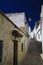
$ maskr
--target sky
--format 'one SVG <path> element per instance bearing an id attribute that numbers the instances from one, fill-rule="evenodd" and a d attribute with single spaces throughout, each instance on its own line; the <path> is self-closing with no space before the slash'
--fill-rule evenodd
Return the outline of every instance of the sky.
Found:
<path id="1" fill-rule="evenodd" d="M 27 21 L 31 28 L 32 30 L 34 28 L 35 22 L 38 22 L 36 21 L 40 20 L 40 16 L 41 8 L 41 4 L 43 4 L 43 0 L 0 0 L 0 10 L 4 12 L 5 13 L 14 13 L 21 12 L 25 12 L 25 14 Z M 29 18 L 31 18 L 31 22 L 29 22 Z"/>

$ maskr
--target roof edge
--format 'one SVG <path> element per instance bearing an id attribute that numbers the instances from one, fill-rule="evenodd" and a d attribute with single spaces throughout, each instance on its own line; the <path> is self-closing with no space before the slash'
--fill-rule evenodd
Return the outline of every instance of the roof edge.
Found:
<path id="1" fill-rule="evenodd" d="M 15 25 L 17 24 L 15 24 L 6 16 L 4 12 L 0 11 L 0 12 L 5 18 L 9 20 L 9 22 L 10 22 L 18 29 L 23 33 L 26 34 L 17 26 Z"/>

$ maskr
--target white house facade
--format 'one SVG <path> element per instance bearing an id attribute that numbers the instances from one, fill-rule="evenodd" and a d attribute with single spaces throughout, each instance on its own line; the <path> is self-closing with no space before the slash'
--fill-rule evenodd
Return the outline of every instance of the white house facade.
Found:
<path id="1" fill-rule="evenodd" d="M 31 38 L 33 38 L 37 41 L 40 41 L 41 43 L 41 26 L 40 22 L 42 21 L 37 21 L 35 24 L 35 26 L 32 32 L 31 33 Z"/>
<path id="2" fill-rule="evenodd" d="M 42 4 L 41 11 L 41 16 L 40 14 L 41 20 L 41 32 L 42 36 L 41 34 L 42 40 L 42 54 L 43 52 L 43 6 Z"/>
<path id="3" fill-rule="evenodd" d="M 42 21 L 38 21 L 39 24 L 36 30 L 35 35 L 37 41 L 41 41 L 41 31 L 40 26 L 41 28 L 40 22 Z M 37 25 L 38 24 L 34 25 L 37 26 Z"/>

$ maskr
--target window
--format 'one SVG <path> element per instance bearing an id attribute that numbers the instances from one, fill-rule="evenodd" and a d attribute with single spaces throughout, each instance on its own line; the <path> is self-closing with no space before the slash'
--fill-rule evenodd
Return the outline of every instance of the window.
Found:
<path id="1" fill-rule="evenodd" d="M 21 50 L 23 53 L 23 42 L 21 45 Z"/>
<path id="2" fill-rule="evenodd" d="M 3 42 L 4 41 L 0 40 L 0 64 L 2 62 L 2 58 L 3 48 Z"/>

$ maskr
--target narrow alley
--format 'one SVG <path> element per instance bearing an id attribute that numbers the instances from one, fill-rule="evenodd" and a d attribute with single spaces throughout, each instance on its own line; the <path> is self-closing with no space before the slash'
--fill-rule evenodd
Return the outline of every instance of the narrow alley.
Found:
<path id="1" fill-rule="evenodd" d="M 40 53 L 42 53 L 41 47 L 42 48 L 41 42 L 39 42 L 35 40 L 32 39 L 30 45 L 28 49 L 27 55 L 26 56 L 21 63 L 21 65 L 43 65 L 43 62 L 41 58 Z"/>

